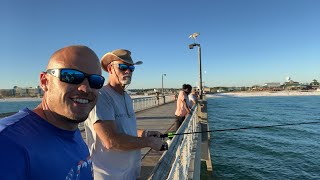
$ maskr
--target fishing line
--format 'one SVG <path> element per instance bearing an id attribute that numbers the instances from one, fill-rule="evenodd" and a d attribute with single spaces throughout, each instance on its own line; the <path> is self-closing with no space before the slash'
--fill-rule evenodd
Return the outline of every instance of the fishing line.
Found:
<path id="1" fill-rule="evenodd" d="M 161 137 L 162 138 L 168 137 L 171 138 L 175 135 L 180 135 L 191 134 L 198 133 L 215 132 L 232 131 L 239 130 L 250 129 L 267 128 L 277 127 L 286 126 L 300 125 L 307 124 L 315 124 L 320 123 L 320 121 L 316 121 L 314 122 L 303 122 L 299 123 L 283 124 L 272 125 L 264 126 L 260 126 L 244 127 L 238 128 L 224 129 L 212 130 L 196 132 L 178 133 L 172 133 L 162 134 Z"/>

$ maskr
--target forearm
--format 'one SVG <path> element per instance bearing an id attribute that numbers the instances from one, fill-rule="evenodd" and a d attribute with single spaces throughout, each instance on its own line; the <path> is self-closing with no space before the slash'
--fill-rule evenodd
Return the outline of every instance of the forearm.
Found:
<path id="1" fill-rule="evenodd" d="M 114 150 L 127 151 L 139 149 L 147 147 L 150 147 L 150 138 L 148 137 L 137 137 L 124 134 L 117 134 L 116 137 L 111 140 L 111 146 L 108 148 Z"/>
<path id="2" fill-rule="evenodd" d="M 189 106 L 186 106 L 186 110 L 189 115 L 191 112 L 191 108 L 190 110 Z"/>
<path id="3" fill-rule="evenodd" d="M 183 104 L 184 102 L 184 106 L 188 114 L 191 112 L 191 111 L 187 102 L 186 103 L 186 99 L 184 99 Z"/>
<path id="4" fill-rule="evenodd" d="M 154 131 L 149 132 L 146 136 L 142 134 L 146 133 L 142 130 L 137 130 L 137 135 L 142 137 L 133 136 L 122 133 L 117 132 L 115 126 L 115 124 L 111 121 L 98 121 L 94 124 L 94 128 L 97 134 L 103 145 L 106 149 L 123 151 L 127 151 L 139 149 L 147 147 L 150 147 L 157 150 L 161 149 L 162 141 L 159 134 L 159 132 L 154 134 Z M 153 135 L 156 134 L 156 136 Z"/>

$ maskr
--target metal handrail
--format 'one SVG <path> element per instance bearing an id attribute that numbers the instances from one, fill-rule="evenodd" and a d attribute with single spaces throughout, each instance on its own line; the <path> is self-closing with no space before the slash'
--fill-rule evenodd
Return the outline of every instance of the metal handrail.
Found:
<path id="1" fill-rule="evenodd" d="M 160 97 L 159 96 L 159 100 L 156 96 L 145 97 L 141 98 L 134 98 L 132 99 L 133 103 L 134 111 L 136 112 L 140 111 L 154 107 L 165 104 L 166 103 L 173 102 L 175 100 L 173 95 L 166 95 L 168 96 Z"/>
<path id="2" fill-rule="evenodd" d="M 158 163 L 154 169 L 149 179 L 155 180 L 172 179 L 188 179 L 190 165 L 193 157 L 192 150 L 197 143 L 198 137 L 202 134 L 190 133 L 192 134 L 178 135 L 174 136 L 170 143 L 169 147 L 167 151 L 163 153 Z M 197 108 L 196 104 L 193 108 L 193 113 L 186 118 L 176 133 L 177 134 L 195 132 L 199 131 L 199 119 L 197 113 Z"/>

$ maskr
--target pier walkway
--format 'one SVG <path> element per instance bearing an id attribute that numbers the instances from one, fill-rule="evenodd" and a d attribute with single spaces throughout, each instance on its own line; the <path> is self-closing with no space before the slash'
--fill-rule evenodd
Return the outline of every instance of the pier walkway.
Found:
<path id="1" fill-rule="evenodd" d="M 142 111 L 137 112 L 136 114 L 137 120 L 137 124 L 139 129 L 145 129 L 158 131 L 162 133 L 165 133 L 172 130 L 173 127 L 174 129 L 174 124 L 175 118 L 174 114 L 176 107 L 176 102 L 171 102 L 166 104 L 149 109 Z M 155 151 L 150 148 L 143 148 L 141 151 L 142 157 L 141 178 L 139 179 L 147 179 L 151 175 L 152 171 L 157 164 L 163 152 Z"/>

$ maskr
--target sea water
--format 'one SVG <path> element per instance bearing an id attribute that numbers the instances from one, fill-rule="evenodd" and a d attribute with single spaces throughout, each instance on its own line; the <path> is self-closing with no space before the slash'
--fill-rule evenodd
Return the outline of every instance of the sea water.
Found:
<path id="1" fill-rule="evenodd" d="M 22 101 L 17 100 L 13 101 L 0 101 L 0 114 L 3 113 L 13 112 L 17 112 L 22 109 L 26 108 L 26 107 L 32 110 L 33 109 L 38 105 L 40 104 L 41 100 L 31 101 Z"/>
<path id="2" fill-rule="evenodd" d="M 40 98 L 22 99 L 24 98 L 18 99 L 20 98 L 17 98 L 13 99 L 0 99 L 0 114 L 2 113 L 6 113 L 17 112 L 22 109 L 26 108 L 26 107 L 32 110 L 33 109 L 40 104 L 41 100 Z M 135 95 L 131 97 L 134 102 L 146 101 L 144 100 L 152 97 L 150 96 L 143 96 Z"/>
<path id="3" fill-rule="evenodd" d="M 241 179 L 245 180 L 258 179 L 301 179 L 305 180 L 312 179 L 320 179 L 320 101 L 320 96 L 300 96 L 266 97 L 238 97 L 222 96 L 222 97 L 207 98 L 208 106 L 208 118 L 210 130 L 216 130 L 248 127 L 249 129 L 235 130 L 231 131 L 211 132 L 211 138 L 210 151 L 213 164 L 213 175 L 212 179 Z M 281 124 L 298 124 L 285 126 L 263 128 L 264 126 L 280 125 Z M 298 125 L 300 123 L 307 123 L 309 122 L 319 122 L 319 123 Z M 262 128 L 256 128 L 250 129 L 257 126 Z"/>

